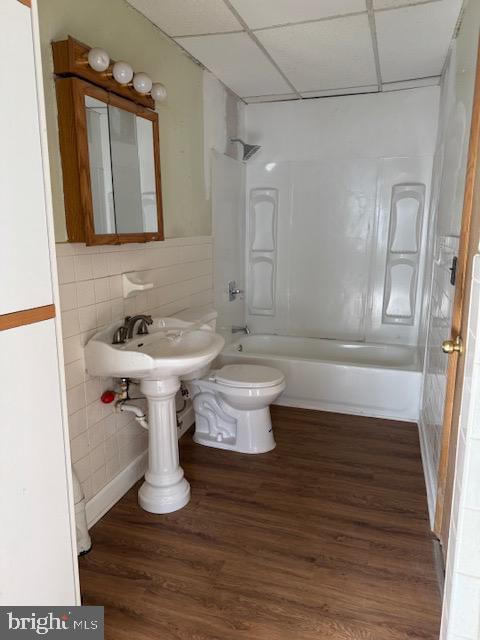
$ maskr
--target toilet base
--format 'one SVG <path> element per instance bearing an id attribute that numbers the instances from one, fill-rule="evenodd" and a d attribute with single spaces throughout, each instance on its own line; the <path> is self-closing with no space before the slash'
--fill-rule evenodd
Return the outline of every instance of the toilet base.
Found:
<path id="1" fill-rule="evenodd" d="M 250 411 L 237 411 L 229 406 L 229 415 L 233 420 L 235 424 L 230 423 L 222 425 L 222 420 L 215 420 L 215 429 L 211 422 L 201 418 L 199 414 L 196 414 L 195 432 L 193 436 L 194 442 L 206 446 L 248 454 L 258 454 L 265 453 L 274 449 L 276 445 L 273 433 L 269 407 Z"/>

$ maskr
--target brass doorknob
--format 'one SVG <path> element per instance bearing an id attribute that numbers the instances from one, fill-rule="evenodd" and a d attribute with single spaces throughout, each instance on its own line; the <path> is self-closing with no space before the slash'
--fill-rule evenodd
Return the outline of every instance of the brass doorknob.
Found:
<path id="1" fill-rule="evenodd" d="M 451 354 L 455 352 L 462 354 L 463 352 L 463 342 L 460 336 L 456 336 L 455 340 L 447 340 L 443 341 L 442 346 L 442 351 L 447 354 Z"/>

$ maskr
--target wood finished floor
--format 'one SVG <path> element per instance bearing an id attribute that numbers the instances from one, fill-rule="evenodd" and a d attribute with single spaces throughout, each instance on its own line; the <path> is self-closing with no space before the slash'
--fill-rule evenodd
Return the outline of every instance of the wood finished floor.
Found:
<path id="1" fill-rule="evenodd" d="M 192 488 L 192 500 L 185 509 L 165 516 L 150 515 L 138 508 L 135 486 L 92 530 L 93 550 L 80 560 L 81 582 L 84 603 L 105 605 L 106 640 L 432 640 L 438 639 L 440 602 L 433 559 L 433 545 L 427 522 L 426 500 L 416 427 L 412 424 L 277 407 L 272 410 L 277 449 L 261 456 L 242 455 L 195 445 L 188 434 L 181 440 L 181 461 Z"/>

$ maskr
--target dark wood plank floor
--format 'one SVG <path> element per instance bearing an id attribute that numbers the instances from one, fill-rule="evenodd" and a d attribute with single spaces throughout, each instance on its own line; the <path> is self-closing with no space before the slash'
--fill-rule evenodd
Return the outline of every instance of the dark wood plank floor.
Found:
<path id="1" fill-rule="evenodd" d="M 181 440 L 181 461 L 192 487 L 192 500 L 185 509 L 162 517 L 147 513 L 138 508 L 135 487 L 92 529 L 93 550 L 80 561 L 82 591 L 85 604 L 105 604 L 106 638 L 113 640 L 395 640 L 438 639 L 440 601 L 434 566 L 432 541 L 427 522 L 426 500 L 416 427 L 411 424 L 276 407 L 272 408 L 277 448 L 266 455 L 248 456 L 194 445 L 189 434 Z"/>

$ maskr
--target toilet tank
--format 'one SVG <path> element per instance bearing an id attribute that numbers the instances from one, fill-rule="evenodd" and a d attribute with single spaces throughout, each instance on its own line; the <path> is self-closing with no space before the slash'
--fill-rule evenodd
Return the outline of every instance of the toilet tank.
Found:
<path id="1" fill-rule="evenodd" d="M 197 322 L 209 325 L 214 331 L 216 328 L 216 323 L 218 314 L 216 310 L 209 306 L 203 306 L 199 307 L 189 308 L 173 314 L 173 316 L 178 318 L 187 322 Z"/>

